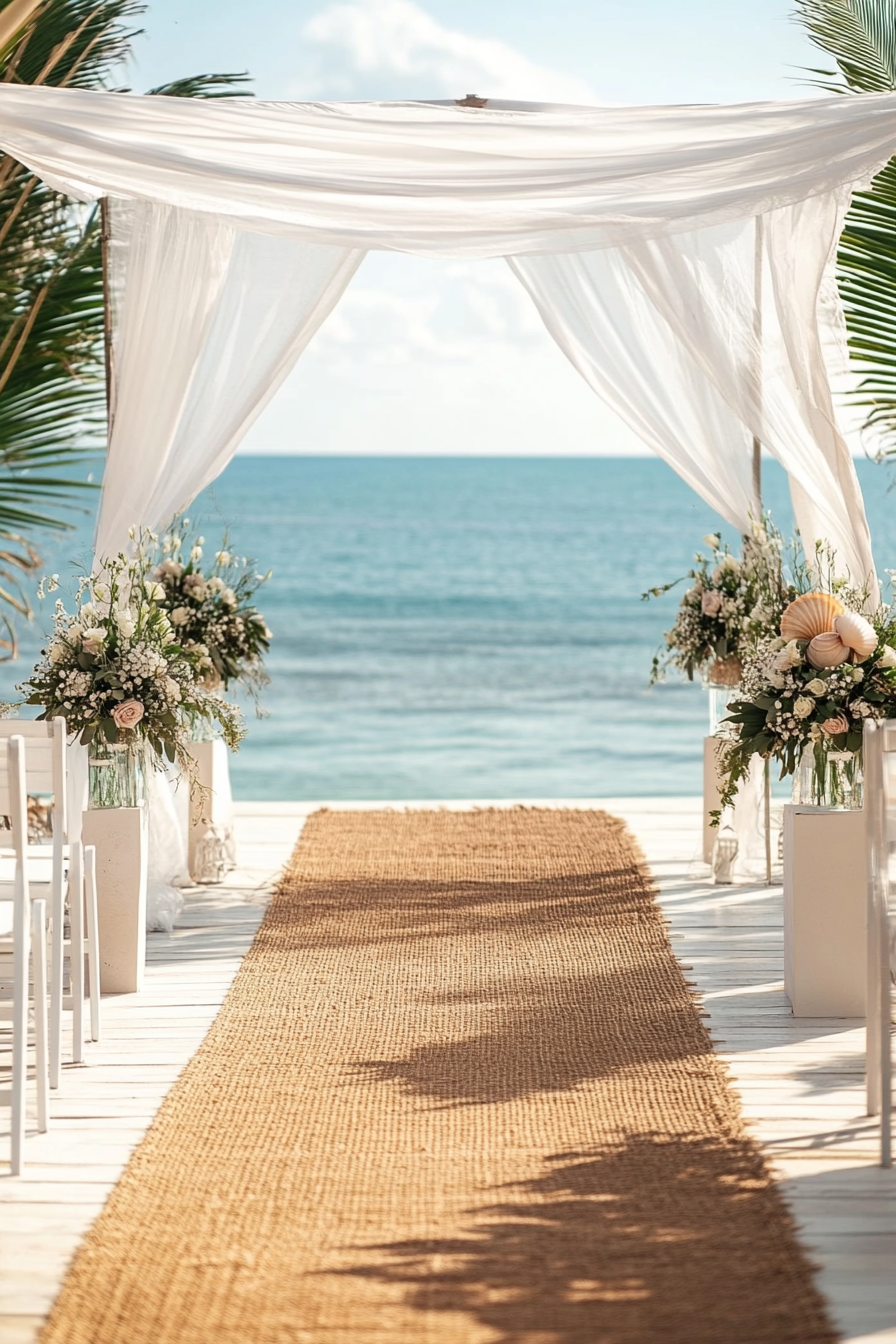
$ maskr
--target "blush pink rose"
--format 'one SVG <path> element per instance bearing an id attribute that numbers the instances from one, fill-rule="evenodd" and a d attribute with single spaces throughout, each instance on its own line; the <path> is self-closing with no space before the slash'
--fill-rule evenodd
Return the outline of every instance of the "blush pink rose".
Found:
<path id="1" fill-rule="evenodd" d="M 144 708 L 142 703 L 134 699 L 130 699 L 120 703 L 112 710 L 111 717 L 119 729 L 130 729 L 135 727 L 144 716 Z"/>
<path id="2" fill-rule="evenodd" d="M 848 720 L 845 715 L 841 714 L 830 718 L 822 723 L 821 727 L 824 732 L 831 736 L 846 733 L 849 729 L 850 725 Z"/>
<path id="3" fill-rule="evenodd" d="M 707 616 L 714 616 L 719 613 L 722 605 L 722 596 L 718 591 L 712 590 L 708 590 L 703 593 L 701 603 L 702 613 Z"/>

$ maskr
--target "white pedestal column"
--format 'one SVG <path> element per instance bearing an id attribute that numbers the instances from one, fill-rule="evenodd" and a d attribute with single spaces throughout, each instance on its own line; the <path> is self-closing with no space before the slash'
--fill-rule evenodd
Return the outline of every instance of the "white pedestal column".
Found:
<path id="1" fill-rule="evenodd" d="M 714 736 L 704 738 L 703 763 L 703 861 L 711 865 L 713 853 L 713 846 L 717 831 L 710 825 L 710 812 L 719 810 L 721 805 L 719 792 L 718 759 L 719 750 L 723 743 L 722 739 Z"/>
<path id="2" fill-rule="evenodd" d="M 229 771 L 229 756 L 227 747 L 219 738 L 212 741 L 193 742 L 189 744 L 190 752 L 196 762 L 198 780 L 203 789 L 195 791 L 190 800 L 188 836 L 188 865 L 191 875 L 195 877 L 197 848 L 211 824 L 218 829 L 227 844 L 229 861 L 235 866 L 236 857 L 233 841 L 233 807 Z"/>
<path id="3" fill-rule="evenodd" d="M 147 865 L 146 820 L 143 807 L 98 809 L 85 811 L 82 818 L 82 839 L 84 844 L 96 846 L 97 866 L 98 930 L 100 959 L 100 990 L 105 993 L 132 993 L 143 988 L 146 954 L 146 913 Z"/>
<path id="4" fill-rule="evenodd" d="M 866 872 L 864 816 L 862 811 L 844 811 L 790 804 L 784 808 L 784 919 L 785 987 L 795 1016 L 863 1017 L 865 1013 L 866 969 Z"/>

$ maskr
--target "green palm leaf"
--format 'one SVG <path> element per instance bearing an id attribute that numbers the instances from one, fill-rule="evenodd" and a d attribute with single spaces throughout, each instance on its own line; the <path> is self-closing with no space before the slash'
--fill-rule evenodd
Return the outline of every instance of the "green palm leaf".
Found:
<path id="1" fill-rule="evenodd" d="M 863 376 L 851 400 L 865 411 L 864 428 L 873 430 L 884 454 L 896 453 L 896 157 L 885 166 L 867 191 L 856 193 L 846 219 L 838 251 L 838 282 L 847 325 L 851 359 Z M 796 0 L 797 15 L 815 44 L 834 58 L 838 71 L 815 71 L 818 85 L 830 91 L 849 93 L 893 91 L 896 87 L 896 0 Z"/>
<path id="2" fill-rule="evenodd" d="M 94 489 L 87 468 L 105 446 L 104 298 L 99 214 L 73 205 L 8 156 L 0 156 L 0 543 L 0 658 L 15 653 L 14 614 L 30 614 L 23 584 L 41 563 L 31 537 L 36 530 L 71 528 L 70 513 L 85 489 Z M 85 88 L 109 88 L 138 31 L 133 25 L 145 7 L 136 0 L 41 0 L 36 6 L 25 0 L 0 0 L 0 81 Z M 245 94 L 246 74 L 207 74 L 179 80 L 151 92 L 180 97 L 219 97 Z"/>

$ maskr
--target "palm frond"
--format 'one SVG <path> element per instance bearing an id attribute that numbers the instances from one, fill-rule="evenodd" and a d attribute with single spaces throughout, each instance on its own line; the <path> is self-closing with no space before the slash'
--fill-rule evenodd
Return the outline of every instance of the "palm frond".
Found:
<path id="1" fill-rule="evenodd" d="M 251 82 L 251 76 L 246 72 L 210 74 L 187 77 L 148 90 L 148 94 L 160 96 L 209 99 L 253 96 L 252 90 L 240 87 Z"/>
<path id="2" fill-rule="evenodd" d="M 896 157 L 876 177 L 868 190 L 854 194 L 840 241 L 837 260 L 838 281 L 847 327 L 851 360 L 863 377 L 850 401 L 865 411 L 864 429 L 873 431 L 883 454 L 896 453 Z M 813 81 L 820 88 L 845 94 L 896 90 L 896 0 L 796 0 L 797 15 L 814 43 L 835 59 L 841 79 L 833 84 L 834 72 L 810 72 L 824 77 Z"/>
<path id="3" fill-rule="evenodd" d="M 892 90 L 896 85 L 896 0 L 796 0 L 796 13 L 814 44 L 835 58 L 845 83 L 838 85 L 824 85 L 844 92 L 879 92 Z M 816 72 L 832 78 L 827 72 Z"/>
<path id="4" fill-rule="evenodd" d="M 86 468 L 105 445 L 104 304 L 99 214 L 74 206 L 7 155 L 0 157 L 0 620 L 0 658 L 14 654 L 15 640 L 11 614 L 30 614 L 21 583 L 40 563 L 29 536 L 38 529 L 71 527 L 66 517 L 91 485 Z M 136 0 L 7 0 L 0 0 L 0 81 L 88 89 L 110 88 L 139 31 L 135 25 L 146 6 Z M 177 97 L 245 97 L 246 74 L 209 74 L 178 80 L 152 92 Z"/>

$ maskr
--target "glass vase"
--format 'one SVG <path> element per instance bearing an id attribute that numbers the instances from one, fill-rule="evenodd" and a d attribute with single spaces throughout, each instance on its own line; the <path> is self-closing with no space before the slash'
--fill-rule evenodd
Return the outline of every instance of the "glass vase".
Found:
<path id="1" fill-rule="evenodd" d="M 855 753 L 837 750 L 821 742 L 807 745 L 803 752 L 794 784 L 794 802 L 802 804 L 842 810 L 861 810 L 863 798 L 863 763 L 861 750 Z"/>
<path id="2" fill-rule="evenodd" d="M 191 726 L 191 740 L 194 742 L 202 742 L 213 741 L 219 735 L 216 729 L 216 724 L 210 718 L 202 717 L 193 719 Z"/>
<path id="3" fill-rule="evenodd" d="M 740 685 L 719 685 L 707 681 L 704 688 L 708 691 L 709 707 L 709 736 L 725 738 L 730 737 L 733 725 L 723 722 L 729 715 L 728 705 L 740 698 Z"/>
<path id="4" fill-rule="evenodd" d="M 89 748 L 89 809 L 138 807 L 144 802 L 144 768 L 142 743 L 112 743 L 95 739 Z"/>

